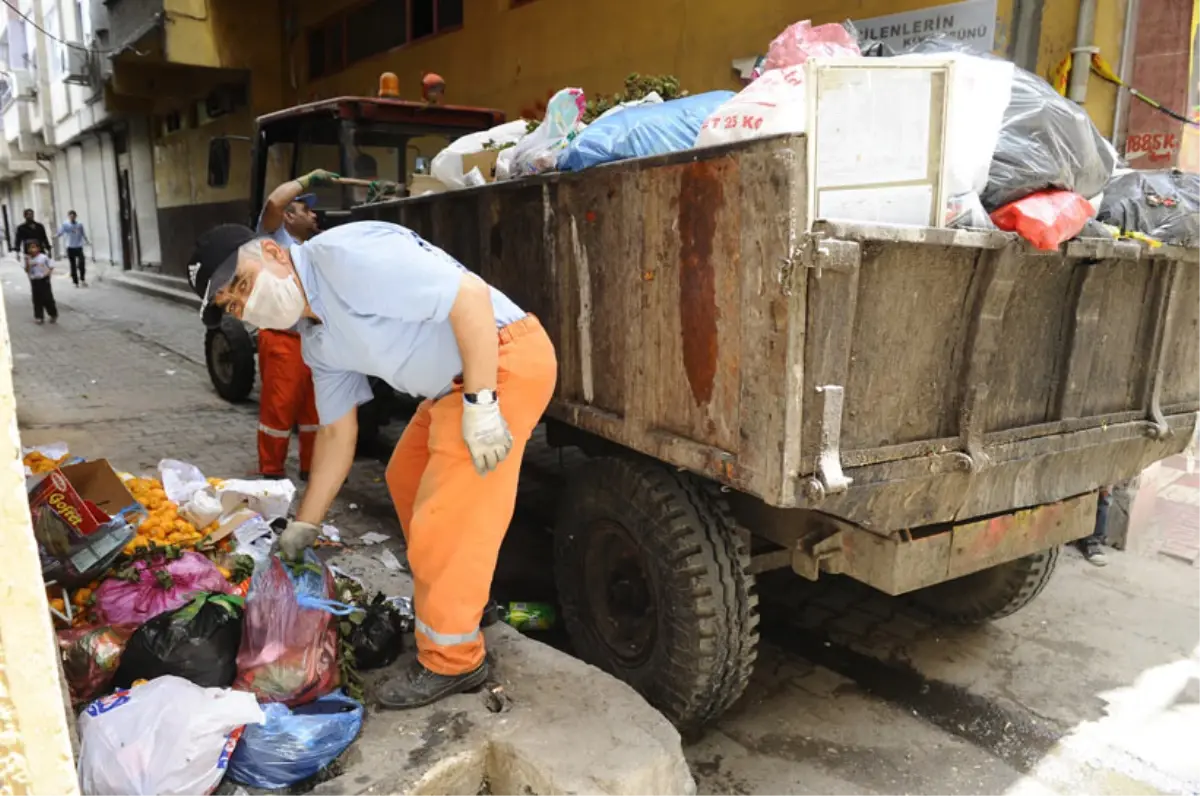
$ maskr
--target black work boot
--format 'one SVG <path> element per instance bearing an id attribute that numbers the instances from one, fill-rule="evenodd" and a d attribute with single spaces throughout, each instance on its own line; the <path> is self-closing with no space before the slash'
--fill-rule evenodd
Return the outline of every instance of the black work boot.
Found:
<path id="1" fill-rule="evenodd" d="M 489 669 L 486 659 L 474 670 L 464 674 L 451 676 L 437 674 L 427 669 L 414 657 L 402 673 L 380 685 L 377 692 L 377 699 L 381 707 L 387 709 L 407 709 L 425 706 L 451 695 L 472 690 L 483 685 L 488 677 Z"/>

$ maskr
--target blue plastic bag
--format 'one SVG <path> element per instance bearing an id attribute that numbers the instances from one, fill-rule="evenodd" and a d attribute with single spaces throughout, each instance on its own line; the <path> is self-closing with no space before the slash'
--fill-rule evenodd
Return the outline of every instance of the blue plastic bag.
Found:
<path id="1" fill-rule="evenodd" d="M 251 787 L 266 789 L 277 789 L 287 787 L 312 776 L 335 760 L 355 739 L 360 732 L 363 720 L 363 706 L 339 691 L 301 706 L 289 708 L 280 703 L 264 704 L 265 723 L 257 725 L 247 725 L 229 763 L 228 776 L 235 781 Z"/>
<path id="2" fill-rule="evenodd" d="M 595 121 L 575 138 L 559 158 L 558 168 L 562 171 L 576 171 L 605 163 L 631 158 L 659 155 L 689 149 L 694 145 L 702 123 L 719 106 L 734 96 L 732 91 L 714 91 L 665 102 L 631 107 Z"/>

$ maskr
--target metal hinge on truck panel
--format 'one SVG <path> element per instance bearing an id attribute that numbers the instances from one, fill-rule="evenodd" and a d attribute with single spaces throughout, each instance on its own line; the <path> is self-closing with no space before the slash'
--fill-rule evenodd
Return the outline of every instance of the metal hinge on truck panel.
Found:
<path id="1" fill-rule="evenodd" d="M 801 264 L 806 268 L 815 270 L 815 277 L 820 278 L 822 269 L 842 272 L 847 272 L 858 268 L 861 261 L 861 251 L 859 243 L 824 237 L 823 233 L 813 233 L 804 236 L 791 253 L 788 271 L 793 263 Z"/>
<path id="2" fill-rule="evenodd" d="M 809 479 L 805 487 L 806 495 L 811 502 L 818 502 L 828 495 L 845 492 L 853 480 L 844 475 L 840 460 L 840 442 L 844 392 L 841 385 L 826 385 L 816 389 L 821 413 L 819 433 L 819 445 L 815 476 Z"/>
<path id="3" fill-rule="evenodd" d="M 1164 380 L 1164 361 L 1166 341 L 1172 339 L 1177 303 L 1174 299 L 1178 288 L 1180 266 L 1175 261 L 1167 264 L 1166 284 L 1161 292 L 1158 304 L 1158 316 L 1161 320 L 1156 333 L 1150 370 L 1151 376 L 1147 410 L 1148 426 L 1145 433 L 1154 440 L 1166 439 L 1171 433 L 1162 408 L 1162 384 Z"/>

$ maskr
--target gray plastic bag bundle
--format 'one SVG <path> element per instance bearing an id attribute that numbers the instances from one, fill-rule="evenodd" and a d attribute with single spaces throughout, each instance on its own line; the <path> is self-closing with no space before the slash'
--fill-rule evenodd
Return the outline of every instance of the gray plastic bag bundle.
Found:
<path id="1" fill-rule="evenodd" d="M 989 172 L 988 184 L 981 195 L 983 205 L 989 212 L 1038 191 L 1049 189 L 1065 189 L 1090 197 L 1099 194 L 1108 182 L 1118 161 L 1116 152 L 1097 130 L 1084 109 L 1057 93 L 1044 79 L 1018 67 L 1014 69 L 1011 95 Z M 919 42 L 909 52 L 925 54 L 957 52 L 988 58 L 996 56 L 980 53 L 959 43 L 936 37 Z"/>
<path id="2" fill-rule="evenodd" d="M 1116 226 L 1124 232 L 1140 232 L 1164 243 L 1188 246 L 1200 245 L 1200 175 L 1172 169 L 1153 171 L 1123 171 L 1113 177 L 1105 191 L 1097 218 L 1101 222 Z"/>

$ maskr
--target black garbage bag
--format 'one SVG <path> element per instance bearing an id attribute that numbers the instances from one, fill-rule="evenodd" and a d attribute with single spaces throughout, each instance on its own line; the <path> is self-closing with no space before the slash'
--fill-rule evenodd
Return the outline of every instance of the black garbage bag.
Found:
<path id="1" fill-rule="evenodd" d="M 1057 93 L 1044 79 L 1015 66 L 1010 98 L 989 172 L 988 184 L 981 195 L 983 205 L 990 212 L 1035 192 L 1050 189 L 1071 190 L 1090 199 L 1104 190 L 1119 160 L 1116 152 L 1096 128 L 1083 108 Z M 943 37 L 932 37 L 918 43 L 907 52 L 925 54 L 955 52 L 980 57 L 995 58 Z"/>
<path id="2" fill-rule="evenodd" d="M 395 661 L 403 650 L 403 635 L 413 629 L 413 619 L 396 604 L 380 593 L 359 614 L 353 615 L 348 620 L 351 626 L 348 635 L 348 642 L 353 652 L 356 669 L 367 670 L 385 667 Z"/>
<path id="3" fill-rule="evenodd" d="M 242 634 L 243 598 L 224 594 L 202 593 L 178 609 L 160 614 L 149 620 L 135 631 L 127 643 L 114 679 L 115 687 L 126 688 L 139 679 L 149 680 L 164 675 L 176 675 L 204 687 L 230 687 L 237 675 L 237 656 Z"/>
<path id="4" fill-rule="evenodd" d="M 1164 243 L 1195 247 L 1200 241 L 1200 174 L 1186 173 L 1176 169 L 1123 172 L 1114 177 L 1106 188 L 1097 219 L 1102 222 L 1118 227 L 1123 232 L 1140 232 Z"/>

